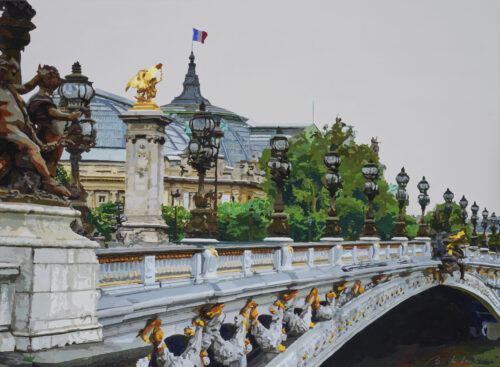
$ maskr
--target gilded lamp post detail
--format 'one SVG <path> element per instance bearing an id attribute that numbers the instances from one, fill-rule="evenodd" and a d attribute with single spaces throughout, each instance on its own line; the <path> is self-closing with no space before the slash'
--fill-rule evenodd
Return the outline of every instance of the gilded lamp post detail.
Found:
<path id="1" fill-rule="evenodd" d="M 329 192 L 330 200 L 330 206 L 328 210 L 328 216 L 326 220 L 326 225 L 324 229 L 324 234 L 323 239 L 332 238 L 340 238 L 341 230 L 339 223 L 339 219 L 337 215 L 337 210 L 335 204 L 335 197 L 338 190 L 342 188 L 342 183 L 338 172 L 341 161 L 340 156 L 332 149 L 324 155 L 324 162 L 327 168 L 327 171 L 325 175 L 325 186 Z"/>
<path id="2" fill-rule="evenodd" d="M 284 181 L 289 177 L 291 167 L 286 154 L 289 148 L 289 142 L 285 135 L 282 134 L 282 131 L 279 127 L 275 136 L 270 140 L 271 150 L 271 157 L 267 164 L 270 169 L 271 178 L 276 184 L 276 198 L 274 204 L 274 213 L 271 215 L 272 221 L 267 229 L 268 234 L 268 238 L 279 237 L 289 238 L 290 228 L 288 221 L 288 214 L 284 213 L 283 188 Z"/>
<path id="3" fill-rule="evenodd" d="M 192 134 L 188 147 L 188 162 L 198 173 L 198 190 L 194 197 L 195 208 L 191 210 L 191 217 L 186 227 L 187 238 L 185 242 L 189 242 L 189 239 L 197 238 L 204 239 L 212 239 L 216 242 L 217 231 L 216 222 L 214 219 L 214 213 L 210 205 L 209 199 L 211 194 L 206 192 L 204 184 L 206 172 L 213 167 L 218 154 L 218 146 L 220 138 L 217 134 L 217 125 L 210 112 L 206 111 L 205 103 L 201 102 L 199 111 L 195 113 L 189 123 Z"/>
<path id="4" fill-rule="evenodd" d="M 429 227 L 425 220 L 425 210 L 426 206 L 430 203 L 430 198 L 427 192 L 429 190 L 430 186 L 424 176 L 421 181 L 416 185 L 420 193 L 418 196 L 418 201 L 421 208 L 421 217 L 419 223 L 419 227 L 417 235 L 419 237 L 430 237 Z"/>
<path id="5" fill-rule="evenodd" d="M 398 202 L 399 208 L 399 212 L 397 220 L 393 232 L 396 237 L 407 237 L 405 213 L 404 209 L 405 205 L 408 201 L 408 194 L 406 190 L 406 187 L 409 181 L 409 177 L 405 171 L 404 166 L 396 177 L 396 181 L 398 185 L 398 188 L 396 194 L 396 199 Z"/>
<path id="6" fill-rule="evenodd" d="M 368 201 L 368 210 L 366 214 L 365 220 L 362 231 L 364 237 L 378 237 L 378 233 L 377 229 L 375 225 L 373 205 L 373 201 L 379 191 L 378 185 L 374 182 L 378 178 L 379 170 L 377 166 L 374 162 L 370 160 L 369 162 L 362 167 L 362 173 L 366 180 L 364 187 L 364 192 L 367 197 Z"/>

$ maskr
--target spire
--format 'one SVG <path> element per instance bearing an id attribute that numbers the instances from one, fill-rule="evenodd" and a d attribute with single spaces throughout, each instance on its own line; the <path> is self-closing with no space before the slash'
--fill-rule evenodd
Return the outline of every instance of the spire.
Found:
<path id="1" fill-rule="evenodd" d="M 194 62 L 195 58 L 194 53 L 191 51 L 189 58 L 190 61 L 188 67 L 188 71 L 185 77 L 183 84 L 183 89 L 182 94 L 172 100 L 171 104 L 193 104 L 198 105 L 203 101 L 206 105 L 210 105 L 210 102 L 201 95 L 199 79 L 195 69 L 196 65 Z"/>

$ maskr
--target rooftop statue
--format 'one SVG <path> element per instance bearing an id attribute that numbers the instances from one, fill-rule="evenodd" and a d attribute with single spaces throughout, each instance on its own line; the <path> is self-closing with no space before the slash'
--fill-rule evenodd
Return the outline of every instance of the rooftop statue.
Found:
<path id="1" fill-rule="evenodd" d="M 155 98 L 157 93 L 156 84 L 162 81 L 163 74 L 162 69 L 163 65 L 160 63 L 147 69 L 140 70 L 134 77 L 129 80 L 126 87 L 126 92 L 131 87 L 137 89 L 136 103 L 134 105 L 133 109 L 150 109 L 159 110 L 159 107 L 154 103 L 153 98 Z M 158 71 L 160 71 L 160 79 L 155 78 Z"/>
<path id="2" fill-rule="evenodd" d="M 19 64 L 12 58 L 5 55 L 0 55 L 0 100 L 6 102 L 0 123 L 0 196 L 15 196 L 19 194 L 33 196 L 39 199 L 57 199 L 47 193 L 54 194 L 58 196 L 69 196 L 69 191 L 63 186 L 58 183 L 52 175 L 43 156 L 45 152 L 52 151 L 59 142 L 54 139 L 50 142 L 45 143 L 38 137 L 37 130 L 30 119 L 26 104 L 21 95 L 29 92 L 46 79 L 42 68 L 39 68 L 37 75 L 24 85 L 18 85 L 16 81 L 20 71 Z M 76 117 L 72 115 L 66 115 L 68 119 Z M 46 193 L 40 192 L 41 188 Z"/>

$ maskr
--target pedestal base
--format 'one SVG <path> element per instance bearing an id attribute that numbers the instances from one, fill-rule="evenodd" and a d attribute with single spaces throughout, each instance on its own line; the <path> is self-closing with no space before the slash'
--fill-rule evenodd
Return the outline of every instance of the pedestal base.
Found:
<path id="1" fill-rule="evenodd" d="M 119 231 L 125 246 L 133 246 L 137 245 L 152 246 L 157 246 L 163 244 L 168 244 L 168 236 L 165 231 L 169 227 L 164 223 L 155 223 L 125 222 L 119 227 Z"/>
<path id="2" fill-rule="evenodd" d="M 288 237 L 267 237 L 262 241 L 267 242 L 274 242 L 287 243 L 294 242 L 294 240 L 292 238 Z"/>
<path id="3" fill-rule="evenodd" d="M 5 332 L 0 332 L 0 352 L 9 352 L 14 351 L 15 347 L 15 339 L 13 335 L 9 332 L 7 331 L 3 331 Z"/>
<path id="4" fill-rule="evenodd" d="M 183 238 L 185 239 L 181 240 L 181 243 L 186 244 L 200 244 L 207 243 L 209 244 L 218 243 L 219 241 L 215 239 L 199 238 Z"/>
<path id="5" fill-rule="evenodd" d="M 397 237 L 392 237 L 391 240 L 394 241 L 408 241 L 408 237 L 400 236 L 395 236 Z"/>
<path id="6" fill-rule="evenodd" d="M 340 242 L 344 241 L 344 238 L 340 237 L 323 237 L 319 239 L 321 240 L 319 241 L 324 242 Z"/>
<path id="7" fill-rule="evenodd" d="M 94 250 L 99 244 L 73 232 L 70 227 L 70 223 L 80 216 L 79 212 L 70 208 L 32 204 L 0 202 L 0 258 L 10 262 L 19 264 L 20 273 L 15 282 L 15 292 L 10 331 L 15 340 L 16 349 L 22 351 L 33 351 L 76 343 L 96 342 L 102 340 L 102 326 L 98 323 L 96 313 L 98 294 L 98 263 Z"/>

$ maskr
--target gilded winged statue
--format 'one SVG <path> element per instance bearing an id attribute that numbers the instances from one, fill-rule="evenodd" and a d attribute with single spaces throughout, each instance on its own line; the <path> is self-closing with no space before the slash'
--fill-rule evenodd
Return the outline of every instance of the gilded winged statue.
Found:
<path id="1" fill-rule="evenodd" d="M 163 76 L 162 67 L 163 65 L 160 63 L 147 69 L 140 70 L 135 76 L 130 79 L 126 86 L 126 91 L 131 87 L 137 89 L 137 94 L 136 98 L 137 102 L 135 105 L 136 107 L 142 105 L 155 105 L 152 98 L 155 98 L 157 93 L 156 84 L 162 81 Z M 158 71 L 160 71 L 160 79 L 155 78 Z"/>

